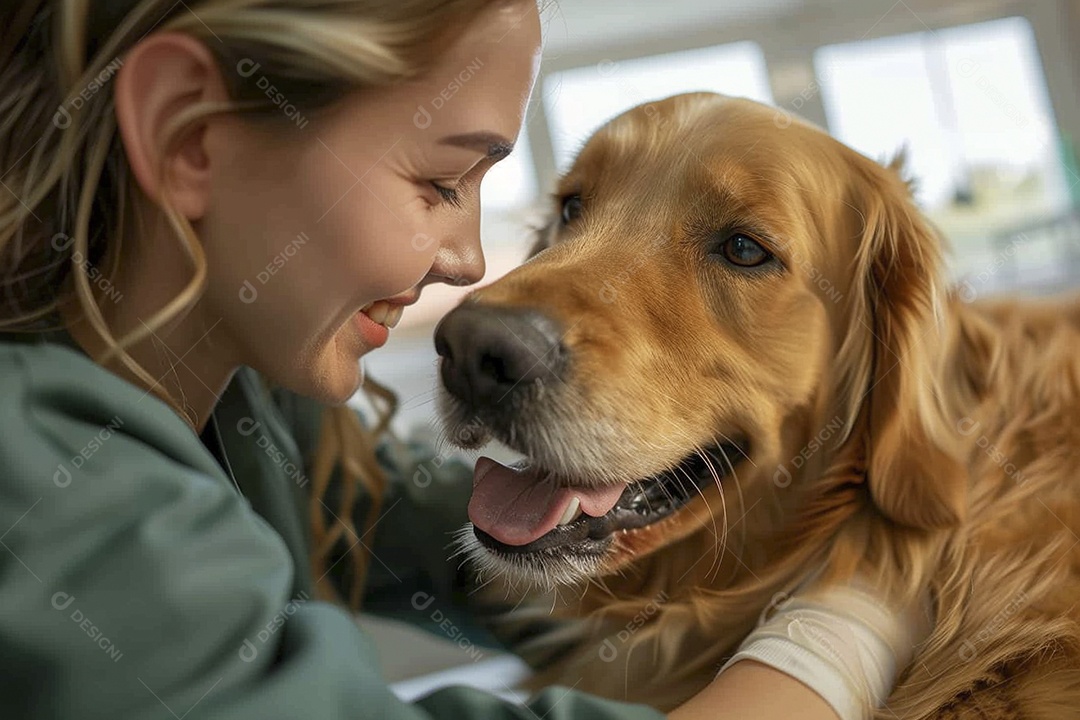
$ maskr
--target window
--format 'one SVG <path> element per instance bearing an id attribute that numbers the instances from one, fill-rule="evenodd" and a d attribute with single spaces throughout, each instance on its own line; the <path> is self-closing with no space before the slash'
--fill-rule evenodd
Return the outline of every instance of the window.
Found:
<path id="1" fill-rule="evenodd" d="M 764 57 L 759 46 L 751 41 L 731 44 L 623 61 L 602 61 L 596 65 L 555 73 L 547 77 L 543 86 L 543 101 L 550 125 L 556 168 L 561 172 L 568 168 L 577 152 L 591 134 L 608 120 L 632 106 L 685 92 L 710 91 L 773 103 Z"/>
<path id="2" fill-rule="evenodd" d="M 953 269 L 957 279 L 987 277 L 986 266 L 1025 261 L 1025 273 L 995 273 L 987 283 L 1001 285 L 1005 276 L 1014 278 L 1009 284 L 1045 279 L 1060 269 L 1070 241 L 1029 242 L 1035 235 L 1023 231 L 1067 215 L 1071 206 L 1071 186 L 1079 180 L 1062 162 L 1062 151 L 1032 28 L 1025 18 L 1010 18 L 942 30 L 822 47 L 814 56 L 830 130 L 839 140 L 876 159 L 886 159 L 906 144 L 908 148 L 908 171 L 917 180 L 916 198 L 951 240 L 954 250 Z M 1022 249 L 1011 240 L 1024 237 Z"/>

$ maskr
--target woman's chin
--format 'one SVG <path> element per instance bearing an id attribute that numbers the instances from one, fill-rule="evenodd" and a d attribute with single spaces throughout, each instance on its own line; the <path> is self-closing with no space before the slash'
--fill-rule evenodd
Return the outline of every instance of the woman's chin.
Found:
<path id="1" fill-rule="evenodd" d="M 364 371 L 360 359 L 356 357 L 344 357 L 331 350 L 296 368 L 287 382 L 282 383 L 288 390 L 330 406 L 345 405 L 360 389 L 364 379 Z"/>
<path id="2" fill-rule="evenodd" d="M 315 391 L 314 398 L 327 405 L 342 405 L 348 402 L 361 388 L 364 378 L 364 372 L 362 364 L 355 360 L 351 365 L 335 367 L 325 374 L 313 378 Z"/>

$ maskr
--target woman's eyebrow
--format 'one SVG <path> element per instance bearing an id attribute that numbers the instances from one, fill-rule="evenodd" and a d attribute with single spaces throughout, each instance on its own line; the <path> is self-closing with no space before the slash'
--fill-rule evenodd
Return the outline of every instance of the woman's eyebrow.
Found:
<path id="1" fill-rule="evenodd" d="M 439 140 L 440 144 L 478 150 L 485 153 L 488 158 L 495 159 L 502 159 L 513 151 L 514 143 L 495 133 L 482 131 L 446 137 Z"/>

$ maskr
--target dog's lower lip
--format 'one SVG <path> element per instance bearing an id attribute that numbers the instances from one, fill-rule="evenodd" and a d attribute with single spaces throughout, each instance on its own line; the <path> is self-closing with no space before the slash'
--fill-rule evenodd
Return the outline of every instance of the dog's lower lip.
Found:
<path id="1" fill-rule="evenodd" d="M 473 531 L 479 541 L 490 550 L 506 554 L 526 554 L 540 551 L 565 550 L 595 554 L 604 550 L 616 532 L 635 530 L 658 522 L 669 516 L 692 499 L 704 483 L 723 477 L 729 473 L 736 458 L 745 455 L 743 443 L 723 444 L 704 454 L 694 453 L 672 470 L 629 484 L 612 510 L 599 518 L 584 514 L 566 525 L 560 525 L 534 541 L 523 545 L 512 545 L 500 542 L 479 528 L 474 527 Z"/>

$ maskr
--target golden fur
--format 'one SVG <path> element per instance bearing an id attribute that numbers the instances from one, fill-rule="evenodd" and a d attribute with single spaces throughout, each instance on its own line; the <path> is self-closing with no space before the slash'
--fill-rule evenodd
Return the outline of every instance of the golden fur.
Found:
<path id="1" fill-rule="evenodd" d="M 704 686 L 764 612 L 779 605 L 816 568 L 825 567 L 824 583 L 865 572 L 886 598 L 909 599 L 929 587 L 937 618 L 878 718 L 1080 718 L 1080 298 L 963 302 L 945 283 L 941 241 L 914 205 L 898 164 L 882 168 L 805 122 L 777 123 L 775 110 L 748 101 L 697 92 L 633 109 L 598 131 L 560 182 L 556 198 L 581 194 L 582 214 L 570 223 L 553 222 L 532 260 L 469 298 L 471 302 L 534 307 L 560 320 L 575 365 L 564 386 L 547 390 L 574 412 L 550 417 L 542 435 L 522 428 L 515 444 L 543 464 L 591 483 L 647 477 L 717 439 L 745 438 L 748 457 L 732 457 L 734 472 L 667 519 L 617 536 L 600 573 L 556 600 L 559 614 L 584 620 L 539 644 L 562 651 L 539 679 L 669 709 Z M 754 275 L 734 271 L 704 257 L 705 237 L 721 229 L 739 228 L 761 241 L 783 264 L 782 270 Z"/>

